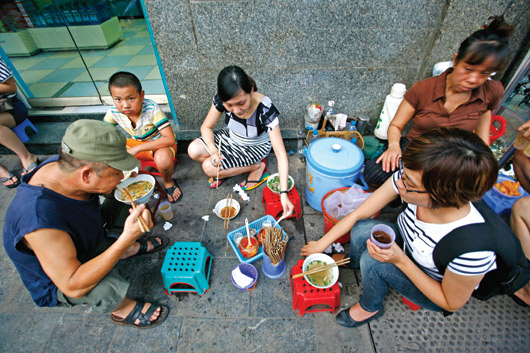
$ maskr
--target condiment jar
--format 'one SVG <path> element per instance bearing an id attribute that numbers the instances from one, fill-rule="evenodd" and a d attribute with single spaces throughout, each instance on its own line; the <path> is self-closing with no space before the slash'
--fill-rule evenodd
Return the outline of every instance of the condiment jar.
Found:
<path id="1" fill-rule="evenodd" d="M 241 239 L 239 246 L 239 250 L 241 254 L 244 258 L 249 259 L 257 255 L 259 248 L 259 243 L 256 237 L 252 236 L 250 237 L 246 236 Z M 250 244 L 249 242 L 250 239 Z"/>

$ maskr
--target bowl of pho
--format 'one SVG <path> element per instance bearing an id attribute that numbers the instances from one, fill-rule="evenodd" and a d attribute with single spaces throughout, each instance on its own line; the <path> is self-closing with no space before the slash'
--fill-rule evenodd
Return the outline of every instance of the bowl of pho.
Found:
<path id="1" fill-rule="evenodd" d="M 328 288 L 332 286 L 337 282 L 339 275 L 339 270 L 337 266 L 336 266 L 311 274 L 303 276 L 311 285 L 317 288 Z M 304 272 L 322 267 L 326 265 L 332 264 L 336 261 L 328 255 L 321 253 L 315 253 L 307 257 L 304 261 L 302 270 Z"/>
<path id="2" fill-rule="evenodd" d="M 280 194 L 281 189 L 280 184 L 279 172 L 274 174 L 270 175 L 268 179 L 267 180 L 267 187 L 273 192 L 277 194 Z M 289 174 L 288 179 L 288 190 L 286 191 L 290 191 L 293 188 L 294 184 L 294 180 Z"/>
<path id="3" fill-rule="evenodd" d="M 115 199 L 126 204 L 130 204 L 130 202 L 122 190 L 126 189 L 132 197 L 133 201 L 137 204 L 142 204 L 147 202 L 150 198 L 154 191 L 155 182 L 155 178 L 151 175 L 147 174 L 140 174 L 135 177 L 128 178 L 120 183 L 114 191 L 114 195 Z"/>

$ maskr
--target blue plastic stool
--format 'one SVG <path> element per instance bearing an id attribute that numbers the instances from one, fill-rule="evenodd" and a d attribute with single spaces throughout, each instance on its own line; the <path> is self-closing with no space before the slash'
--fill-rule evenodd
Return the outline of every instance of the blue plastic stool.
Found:
<path id="1" fill-rule="evenodd" d="M 29 137 L 25 131 L 27 127 L 30 127 L 36 133 L 40 132 L 38 130 L 31 122 L 27 117 L 23 122 L 12 128 L 13 131 L 21 141 L 23 143 L 24 143 L 28 142 L 30 138 Z"/>
<path id="2" fill-rule="evenodd" d="M 200 242 L 176 242 L 173 246 L 169 247 L 166 253 L 161 272 L 166 294 L 170 295 L 177 292 L 195 292 L 201 295 L 205 294 L 209 288 L 209 280 L 211 265 L 213 257 Z"/>

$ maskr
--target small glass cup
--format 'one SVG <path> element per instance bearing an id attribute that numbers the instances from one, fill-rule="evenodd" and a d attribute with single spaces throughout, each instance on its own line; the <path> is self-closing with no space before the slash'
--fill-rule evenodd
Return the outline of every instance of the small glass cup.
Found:
<path id="1" fill-rule="evenodd" d="M 259 248 L 259 243 L 257 238 L 253 236 L 249 237 L 248 236 L 244 236 L 241 240 L 239 246 L 239 250 L 241 254 L 244 258 L 249 259 L 257 255 Z"/>
<path id="2" fill-rule="evenodd" d="M 518 132 L 515 140 L 513 144 L 513 146 L 517 149 L 521 150 L 525 150 L 530 144 L 530 141 L 526 139 L 523 135 L 527 130 L 528 129 L 524 129 L 524 130 Z"/>
<path id="3" fill-rule="evenodd" d="M 266 228 L 271 228 L 272 226 L 272 222 L 268 220 L 266 220 L 262 222 L 262 227 L 258 233 L 257 238 L 260 245 L 262 245 L 265 238 L 265 232 Z"/>
<path id="4" fill-rule="evenodd" d="M 395 240 L 395 233 L 393 229 L 389 226 L 382 224 L 378 224 L 373 227 L 371 231 L 371 241 L 381 249 L 386 249 L 390 247 Z"/>
<path id="5" fill-rule="evenodd" d="M 241 239 L 245 236 L 241 233 L 236 233 L 233 238 L 234 244 L 237 246 L 235 247 L 239 247 Z"/>

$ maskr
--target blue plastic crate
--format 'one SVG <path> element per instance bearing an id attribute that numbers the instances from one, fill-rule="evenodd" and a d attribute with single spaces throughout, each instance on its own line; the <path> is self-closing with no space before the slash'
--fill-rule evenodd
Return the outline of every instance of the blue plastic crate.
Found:
<path id="1" fill-rule="evenodd" d="M 521 187 L 519 187 L 520 196 L 509 196 L 504 194 L 498 190 L 494 187 L 487 191 L 483 198 L 484 202 L 494 211 L 500 216 L 507 215 L 511 214 L 511 209 L 514 203 L 519 199 L 530 195 Z M 499 175 L 496 182 L 500 183 L 506 180 L 516 182 L 513 178 L 503 175 Z"/>
<path id="2" fill-rule="evenodd" d="M 259 247 L 258 254 L 253 257 L 249 259 L 244 258 L 238 248 L 234 242 L 234 234 L 241 233 L 246 236 L 246 228 L 247 227 L 243 226 L 227 234 L 227 238 L 233 250 L 241 263 L 250 263 L 255 261 L 263 257 L 263 250 L 261 244 Z M 256 229 L 256 238 L 259 231 L 262 227 L 262 225 L 265 220 L 269 220 L 273 226 L 276 222 L 276 219 L 272 215 L 267 215 L 257 220 L 249 223 L 249 229 Z M 288 238 L 287 234 L 283 230 L 279 224 L 275 227 L 282 230 L 283 236 Z"/>

